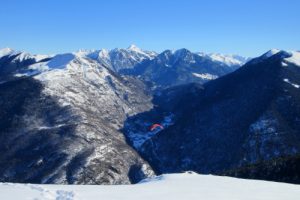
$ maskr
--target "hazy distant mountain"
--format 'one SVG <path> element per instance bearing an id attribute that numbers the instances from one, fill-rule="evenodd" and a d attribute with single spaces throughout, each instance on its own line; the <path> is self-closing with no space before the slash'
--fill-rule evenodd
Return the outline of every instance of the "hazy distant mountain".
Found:
<path id="1" fill-rule="evenodd" d="M 193 53 L 186 49 L 178 49 L 180 50 L 173 51 L 167 50 L 159 54 L 152 59 L 145 60 L 133 68 L 129 69 L 124 69 L 119 72 L 126 74 L 137 76 L 146 82 L 151 83 L 153 88 L 157 88 L 161 89 L 166 88 L 173 86 L 185 84 L 195 82 L 200 83 L 204 83 L 222 76 L 231 72 L 237 69 L 246 62 L 247 58 L 219 55 L 221 54 L 207 54 Z"/>
<path id="2" fill-rule="evenodd" d="M 134 45 L 132 45 L 126 49 L 122 49 L 104 50 L 106 49 L 91 51 L 80 51 L 76 53 L 92 59 L 106 66 L 116 72 L 121 74 L 137 76 L 142 80 L 151 85 L 155 89 L 160 89 L 182 84 L 194 82 L 204 83 L 210 80 L 212 80 L 231 72 L 235 70 L 247 62 L 249 58 L 236 55 L 209 54 L 201 53 L 193 53 L 186 49 L 180 49 L 175 51 L 167 50 L 159 54 L 155 52 L 143 50 Z"/>
<path id="3" fill-rule="evenodd" d="M 154 58 L 157 54 L 156 52 L 150 51 L 146 51 L 142 50 L 136 46 L 135 45 L 131 45 L 126 49 L 118 48 L 111 50 L 101 49 L 103 50 L 81 51 L 77 52 L 78 54 L 83 55 L 94 60 L 95 60 L 111 69 L 116 72 L 118 72 L 123 69 L 131 69 L 133 68 L 144 60 L 150 60 Z"/>

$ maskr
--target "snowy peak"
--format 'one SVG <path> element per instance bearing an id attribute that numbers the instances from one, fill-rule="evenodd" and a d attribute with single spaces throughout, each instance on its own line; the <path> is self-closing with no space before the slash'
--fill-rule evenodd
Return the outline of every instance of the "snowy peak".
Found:
<path id="1" fill-rule="evenodd" d="M 268 59 L 272 59 L 274 57 L 278 57 L 278 56 L 283 59 L 287 57 L 290 57 L 290 53 L 287 51 L 276 49 L 272 49 L 270 50 L 258 57 L 254 58 L 248 62 L 251 64 L 255 64 L 261 62 L 262 62 Z"/>
<path id="2" fill-rule="evenodd" d="M 139 51 L 140 53 L 141 49 L 140 48 L 133 44 L 132 44 L 126 49 L 133 51 Z"/>
<path id="3" fill-rule="evenodd" d="M 216 62 L 222 63 L 228 66 L 241 66 L 243 65 L 251 59 L 248 57 L 244 57 L 239 55 L 229 54 L 229 55 L 217 53 L 211 53 L 207 54 L 202 52 L 200 52 L 196 54 L 199 55 L 201 57 L 207 58 L 209 60 Z"/>
<path id="4" fill-rule="evenodd" d="M 238 65 L 240 66 L 246 63 L 249 59 L 249 58 L 236 55 L 226 55 L 222 54 L 212 53 L 213 54 L 208 54 L 207 57 L 209 57 L 211 60 L 223 63 L 229 66 Z"/>
<path id="5" fill-rule="evenodd" d="M 296 51 L 293 51 L 289 52 L 291 56 L 289 57 L 284 59 L 284 61 L 285 61 L 292 64 L 296 65 L 300 67 L 300 52 Z"/>
<path id="6" fill-rule="evenodd" d="M 260 62 L 270 58 L 271 60 L 274 56 L 282 60 L 282 65 L 284 66 L 288 66 L 288 64 L 293 64 L 299 66 L 300 66 L 300 52 L 296 51 L 288 51 L 276 49 L 272 49 L 265 53 L 261 56 L 252 60 L 251 62 L 253 63 L 256 62 Z"/>
<path id="7" fill-rule="evenodd" d="M 99 57 L 104 58 L 109 58 L 109 51 L 105 49 L 101 49 L 99 52 Z"/>
<path id="8" fill-rule="evenodd" d="M 87 57 L 94 60 L 116 72 L 118 72 L 123 69 L 129 69 L 134 68 L 134 66 L 140 63 L 146 59 L 153 59 L 157 54 L 156 52 L 148 51 L 144 51 L 136 46 L 137 45 L 130 45 L 127 49 L 121 48 L 117 48 L 110 50 L 105 49 L 97 50 L 82 50 L 75 53 L 76 55 L 83 56 Z"/>
<path id="9" fill-rule="evenodd" d="M 13 49 L 9 48 L 2 48 L 4 49 L 0 49 L 0 59 L 2 57 L 16 53 Z"/>
<path id="10" fill-rule="evenodd" d="M 270 50 L 263 55 L 264 57 L 268 58 L 280 52 L 282 50 L 276 49 L 272 49 Z"/>
<path id="11" fill-rule="evenodd" d="M 174 52 L 174 55 L 177 57 L 186 58 L 187 57 L 191 57 L 192 56 L 192 52 L 187 49 L 183 48 L 181 49 L 179 49 Z"/>
<path id="12" fill-rule="evenodd" d="M 25 60 L 33 59 L 38 62 L 46 58 L 51 57 L 48 55 L 33 55 L 26 52 L 18 51 L 14 50 L 10 48 L 2 48 L 4 49 L 0 49 L 0 59 L 7 56 L 11 57 L 12 56 L 17 56 L 12 60 L 16 61 L 21 62 Z"/>

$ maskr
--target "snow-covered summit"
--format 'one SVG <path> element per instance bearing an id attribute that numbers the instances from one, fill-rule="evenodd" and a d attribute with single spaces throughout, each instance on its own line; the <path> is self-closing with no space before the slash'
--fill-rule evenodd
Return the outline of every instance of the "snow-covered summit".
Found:
<path id="1" fill-rule="evenodd" d="M 263 55 L 264 57 L 268 58 L 280 52 L 282 50 L 276 49 L 272 49 L 270 50 Z"/>
<path id="2" fill-rule="evenodd" d="M 291 63 L 300 67 L 300 52 L 296 51 L 291 51 L 289 52 L 291 56 L 287 58 L 284 59 L 286 62 Z"/>
<path id="3" fill-rule="evenodd" d="M 222 63 L 228 66 L 241 66 L 247 62 L 250 58 L 237 55 L 232 54 L 228 55 L 219 53 L 212 53 L 206 54 L 208 53 L 199 52 L 198 55 L 202 57 L 206 57 L 208 59 L 213 61 Z"/>
<path id="4" fill-rule="evenodd" d="M 14 50 L 10 48 L 2 48 L 4 49 L 0 49 L 0 59 L 7 56 L 10 57 L 15 56 L 14 61 L 19 61 L 19 62 L 30 59 L 33 59 L 38 62 L 48 57 L 51 57 L 48 55 L 33 55 L 26 52 L 18 51 Z"/>
<path id="5" fill-rule="evenodd" d="M 240 66 L 246 63 L 249 59 L 249 58 L 236 55 L 227 55 L 215 53 L 211 53 L 213 54 L 209 54 L 208 57 L 210 57 L 212 60 L 221 62 L 229 66 L 237 65 L 241 65 Z"/>
<path id="6" fill-rule="evenodd" d="M 288 64 L 293 64 L 299 66 L 300 66 L 300 52 L 298 51 L 283 50 L 277 49 L 271 49 L 259 57 L 255 58 L 249 62 L 254 63 L 261 62 L 265 60 L 271 58 L 271 60 L 273 56 L 279 56 L 280 59 L 282 59 L 282 66 L 288 66 Z"/>
<path id="7" fill-rule="evenodd" d="M 4 49 L 0 49 L 0 59 L 2 57 L 16 53 L 13 49 L 9 48 L 2 48 Z"/>
<path id="8" fill-rule="evenodd" d="M 132 44 L 126 49 L 133 51 L 141 51 L 141 49 L 134 44 Z"/>

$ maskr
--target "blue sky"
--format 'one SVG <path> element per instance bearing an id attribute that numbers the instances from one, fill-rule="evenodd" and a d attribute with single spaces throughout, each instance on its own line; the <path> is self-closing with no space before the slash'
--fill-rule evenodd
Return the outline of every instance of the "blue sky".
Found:
<path id="1" fill-rule="evenodd" d="M 0 7 L 0 48 L 9 47 L 34 53 L 60 53 L 74 51 L 80 49 L 123 48 L 133 44 L 145 49 L 154 50 L 159 52 L 165 49 L 176 49 L 184 47 L 194 51 L 229 53 L 234 53 L 249 56 L 256 56 L 272 48 L 277 48 L 289 50 L 300 50 L 300 0 L 253 0 L 249 1 L 241 0 L 117 0 L 3 0 Z"/>

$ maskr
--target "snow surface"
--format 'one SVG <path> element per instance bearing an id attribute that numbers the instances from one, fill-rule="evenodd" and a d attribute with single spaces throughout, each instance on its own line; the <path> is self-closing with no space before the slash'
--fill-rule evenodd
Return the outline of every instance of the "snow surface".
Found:
<path id="1" fill-rule="evenodd" d="M 287 58 L 285 58 L 285 62 L 286 61 L 289 63 L 296 64 L 294 65 L 300 66 L 300 52 L 294 51 L 289 52 L 291 55 L 291 57 Z"/>
<path id="2" fill-rule="evenodd" d="M 283 81 L 290 84 L 296 88 L 300 88 L 300 85 L 290 82 L 289 79 L 286 78 L 282 80 L 285 80 Z"/>
<path id="3" fill-rule="evenodd" d="M 158 54 L 155 52 L 149 51 L 145 51 L 141 49 L 135 45 L 130 45 L 129 47 L 125 49 L 121 48 L 117 48 L 110 50 L 103 49 L 99 50 L 81 50 L 77 52 L 73 53 L 77 56 L 80 57 L 86 57 L 96 61 L 115 71 L 118 71 L 125 68 L 132 68 L 132 67 L 146 59 L 152 59 Z"/>
<path id="4" fill-rule="evenodd" d="M 240 57 L 242 56 L 232 55 L 215 54 L 217 53 L 213 54 L 209 54 L 210 58 L 214 61 L 218 61 L 223 63 L 229 66 L 238 65 L 242 65 L 246 63 L 248 59 L 249 58 Z"/>
<path id="5" fill-rule="evenodd" d="M 28 53 L 19 51 L 16 51 L 10 48 L 2 48 L 4 49 L 0 49 L 0 58 L 1 58 L 5 56 L 13 56 L 18 55 L 12 60 L 17 61 L 23 61 L 27 59 L 34 59 L 38 62 L 46 58 L 48 58 L 51 56 L 47 55 L 32 55 Z"/>
<path id="6" fill-rule="evenodd" d="M 108 200 L 156 200 L 163 200 L 167 199 L 176 200 L 182 200 L 186 199 L 193 200 L 255 200 L 295 200 L 299 199 L 300 193 L 300 185 L 299 185 L 253 180 L 248 180 L 226 177 L 207 175 L 201 175 L 190 172 L 180 174 L 169 174 L 147 179 L 135 185 L 48 185 L 0 183 L 0 199 L 11 200 L 27 199 L 44 200 L 91 200 L 95 199 Z"/>
<path id="7" fill-rule="evenodd" d="M 0 58 L 8 55 L 14 54 L 15 52 L 13 49 L 9 48 L 2 48 L 4 49 L 0 49 Z"/>
<path id="8" fill-rule="evenodd" d="M 211 74 L 207 73 L 202 74 L 194 73 L 193 74 L 193 75 L 199 78 L 205 79 L 208 80 L 213 80 L 217 78 L 219 77 L 216 75 Z"/>
<path id="9" fill-rule="evenodd" d="M 200 53 L 196 53 L 200 56 L 205 57 L 215 62 L 220 62 L 225 64 L 229 66 L 241 66 L 246 63 L 246 62 L 250 60 L 250 58 L 240 56 L 236 55 L 228 55 L 217 53 L 212 53 L 208 54 L 201 52 Z"/>
<path id="10" fill-rule="evenodd" d="M 266 54 L 265 52 L 264 57 L 268 58 L 280 52 L 280 50 L 278 49 L 273 49 L 269 50 Z"/>

